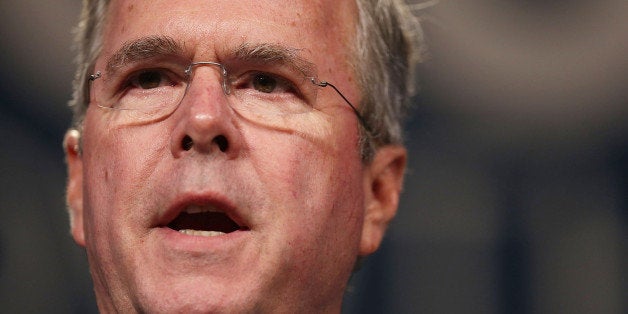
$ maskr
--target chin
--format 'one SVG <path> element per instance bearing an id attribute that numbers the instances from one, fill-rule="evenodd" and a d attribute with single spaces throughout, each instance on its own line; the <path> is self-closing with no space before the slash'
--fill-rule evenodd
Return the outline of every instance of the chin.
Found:
<path id="1" fill-rule="evenodd" d="M 136 302 L 132 306 L 138 313 L 232 313 L 257 312 L 255 309 L 260 307 L 249 301 L 256 299 L 245 293 L 237 293 L 229 294 L 225 293 L 224 287 L 210 287 L 206 285 L 200 288 L 197 283 L 187 283 L 174 288 L 166 286 L 162 287 L 162 291 L 156 291 L 152 289 L 146 289 L 151 291 L 140 293 Z"/>

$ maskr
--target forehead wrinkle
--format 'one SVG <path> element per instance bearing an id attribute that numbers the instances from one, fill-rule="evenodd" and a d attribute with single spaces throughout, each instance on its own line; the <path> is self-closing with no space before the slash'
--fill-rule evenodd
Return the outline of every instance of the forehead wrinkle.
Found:
<path id="1" fill-rule="evenodd" d="M 114 72 L 119 68 L 123 67 L 133 62 L 151 58 L 158 56 L 173 55 L 181 55 L 183 51 L 183 45 L 179 43 L 172 38 L 167 36 L 151 36 L 147 37 L 144 37 L 127 42 L 110 57 L 106 66 L 106 71 L 109 73 Z"/>
<path id="2" fill-rule="evenodd" d="M 316 72 L 316 68 L 315 64 L 298 55 L 299 49 L 285 46 L 280 44 L 263 43 L 259 44 L 244 43 L 237 47 L 234 51 L 233 55 L 237 60 L 246 62 L 267 64 L 272 63 L 277 63 L 281 65 L 292 67 L 304 75 L 310 77 L 315 76 Z"/>

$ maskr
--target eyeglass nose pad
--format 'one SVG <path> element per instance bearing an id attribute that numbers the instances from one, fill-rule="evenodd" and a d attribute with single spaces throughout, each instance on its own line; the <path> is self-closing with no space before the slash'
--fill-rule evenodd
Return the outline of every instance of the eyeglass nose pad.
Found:
<path id="1" fill-rule="evenodd" d="M 226 69 L 223 65 L 220 65 L 222 74 L 222 85 L 223 91 L 225 94 L 226 95 L 230 95 L 230 84 L 228 84 L 228 77 Z"/>
<path id="2" fill-rule="evenodd" d="M 191 82 L 192 77 L 193 67 L 203 65 L 212 65 L 220 67 L 222 79 L 221 86 L 225 95 L 230 95 L 230 86 L 228 82 L 228 73 L 224 65 L 216 62 L 206 61 L 208 62 L 196 62 L 192 63 L 184 70 L 184 74 L 187 76 L 188 82 Z M 186 89 L 186 93 L 189 87 L 189 83 Z"/>

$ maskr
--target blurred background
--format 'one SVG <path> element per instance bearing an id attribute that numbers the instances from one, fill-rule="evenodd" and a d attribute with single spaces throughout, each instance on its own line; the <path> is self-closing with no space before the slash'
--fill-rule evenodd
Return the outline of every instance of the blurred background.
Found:
<path id="1" fill-rule="evenodd" d="M 415 13 L 422 17 L 431 58 L 418 68 L 420 92 L 406 128 L 411 160 L 401 207 L 380 251 L 370 258 L 352 280 L 346 298 L 344 313 L 628 313 L 628 0 L 561 0 L 547 1 L 521 0 L 409 1 Z M 61 146 L 63 134 L 70 123 L 70 111 L 67 107 L 73 74 L 71 31 L 80 11 L 80 0 L 4 0 L 0 2 L 0 150 L 0 311 L 10 313 L 96 313 L 95 304 L 84 251 L 70 239 L 64 201 L 65 168 Z"/>

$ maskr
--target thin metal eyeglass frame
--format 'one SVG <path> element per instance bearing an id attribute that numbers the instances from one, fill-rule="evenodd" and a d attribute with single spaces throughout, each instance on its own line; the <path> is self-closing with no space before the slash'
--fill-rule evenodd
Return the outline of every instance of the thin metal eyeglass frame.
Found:
<path id="1" fill-rule="evenodd" d="M 326 81 L 317 81 L 315 77 L 309 77 L 310 82 L 315 85 L 323 88 L 328 86 L 332 88 L 345 102 L 352 109 L 359 121 L 362 126 L 367 132 L 367 133 L 372 134 L 371 130 L 366 121 L 362 116 L 357 109 L 343 94 L 336 86 Z M 222 78 L 222 82 L 221 86 L 225 94 L 228 95 L 230 94 L 230 89 L 227 83 L 227 77 L 228 73 L 224 65 L 220 63 L 215 62 L 211 61 L 200 61 L 191 63 L 183 72 L 189 77 L 191 77 L 192 67 L 199 65 L 212 65 L 220 67 L 221 71 Z M 97 72 L 89 76 L 89 81 L 92 82 L 102 76 L 101 72 L 97 70 Z"/>

